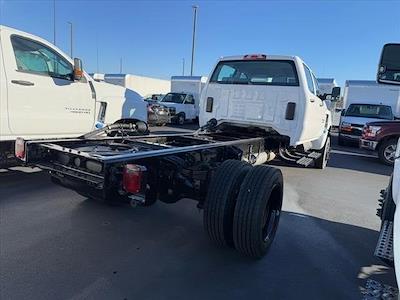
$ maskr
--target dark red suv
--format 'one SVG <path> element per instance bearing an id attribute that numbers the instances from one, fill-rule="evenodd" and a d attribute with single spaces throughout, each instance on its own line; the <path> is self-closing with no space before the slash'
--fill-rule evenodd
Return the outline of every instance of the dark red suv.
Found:
<path id="1" fill-rule="evenodd" d="M 393 165 L 394 161 L 397 142 L 400 136 L 400 121 L 379 121 L 377 122 L 371 122 L 366 124 L 363 129 L 362 136 L 360 143 L 361 148 L 379 152 L 378 153 L 379 159 L 385 164 L 389 165 Z"/>

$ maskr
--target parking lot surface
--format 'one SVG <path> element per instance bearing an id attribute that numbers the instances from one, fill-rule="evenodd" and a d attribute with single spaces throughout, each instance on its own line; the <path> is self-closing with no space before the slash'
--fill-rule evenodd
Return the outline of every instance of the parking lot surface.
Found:
<path id="1" fill-rule="evenodd" d="M 373 256 L 380 223 L 375 215 L 379 191 L 387 186 L 391 168 L 381 165 L 375 158 L 351 148 L 334 148 L 327 170 L 321 170 L 290 167 L 277 161 L 273 163 L 282 170 L 285 180 L 283 213 L 275 241 L 266 257 L 257 261 L 242 256 L 234 250 L 217 248 L 208 239 L 203 229 L 202 214 L 190 200 L 169 205 L 159 202 L 150 208 L 112 207 L 86 199 L 71 191 L 51 184 L 45 172 L 23 168 L 0 171 L 0 247 L 0 299 L 246 299 L 360 299 L 362 286 L 371 278 L 395 286 L 394 274 Z M 175 132 L 182 129 L 153 127 L 152 132 Z"/>

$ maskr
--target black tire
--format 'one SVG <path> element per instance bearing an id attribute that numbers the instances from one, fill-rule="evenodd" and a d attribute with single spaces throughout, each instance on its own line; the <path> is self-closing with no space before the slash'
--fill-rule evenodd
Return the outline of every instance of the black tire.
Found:
<path id="1" fill-rule="evenodd" d="M 272 167 L 260 165 L 253 168 L 246 176 L 240 188 L 234 215 L 233 226 L 233 235 L 235 248 L 240 252 L 250 257 L 257 258 L 262 258 L 267 252 L 275 236 L 280 217 L 283 197 L 283 178 L 280 170 Z"/>
<path id="2" fill-rule="evenodd" d="M 378 150 L 378 156 L 380 160 L 383 164 L 389 165 L 393 165 L 394 163 L 394 151 L 393 154 L 393 159 L 389 159 L 388 156 L 388 152 L 390 152 L 394 149 L 395 150 L 397 146 L 397 140 L 395 139 L 388 139 L 390 140 L 383 141 Z"/>
<path id="3" fill-rule="evenodd" d="M 233 246 L 233 218 L 235 210 L 236 200 L 240 187 L 240 185 L 246 175 L 252 168 L 249 164 L 241 161 L 233 160 L 227 160 L 218 168 L 210 183 L 204 206 L 204 212 L 203 219 L 205 230 L 211 240 L 220 246 Z"/>
<path id="4" fill-rule="evenodd" d="M 185 114 L 183 113 L 179 113 L 177 117 L 177 124 L 180 125 L 184 125 L 186 119 L 185 118 Z"/>
<path id="5" fill-rule="evenodd" d="M 346 142 L 341 136 L 339 133 L 338 140 L 338 145 L 341 146 L 346 146 L 347 143 Z"/>
<path id="6" fill-rule="evenodd" d="M 395 220 L 394 219 L 394 215 L 396 207 L 396 206 L 393 200 L 392 192 L 392 188 L 393 174 L 390 180 L 390 181 L 385 193 L 385 196 L 383 201 L 382 212 L 381 218 L 382 222 L 386 220 L 391 221 Z"/>
<path id="7" fill-rule="evenodd" d="M 315 167 L 318 169 L 325 169 L 329 160 L 331 147 L 331 140 L 330 136 L 328 136 L 325 144 L 322 150 L 320 151 L 321 155 L 315 162 Z"/>

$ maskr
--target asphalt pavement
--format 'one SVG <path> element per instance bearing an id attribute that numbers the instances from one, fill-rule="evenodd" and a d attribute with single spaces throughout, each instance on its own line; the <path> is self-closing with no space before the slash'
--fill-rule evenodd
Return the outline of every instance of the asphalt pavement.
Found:
<path id="1" fill-rule="evenodd" d="M 122 206 L 112 207 L 86 199 L 70 190 L 51 184 L 46 172 L 24 168 L 0 170 L 0 299 L 7 299 L 273 299 L 361 299 L 361 290 L 369 278 L 395 286 L 394 273 L 372 255 L 378 237 L 379 219 L 375 216 L 379 191 L 387 186 L 391 168 L 380 164 L 377 159 L 354 148 L 340 148 L 335 146 L 329 165 L 325 170 L 307 169 L 287 166 L 278 161 L 272 163 L 283 171 L 285 182 L 283 213 L 275 241 L 266 257 L 256 261 L 242 256 L 234 250 L 218 248 L 209 241 L 203 229 L 202 216 L 193 201 L 187 200 L 172 204 L 157 203 L 149 208 Z M 152 132 L 175 132 L 182 129 L 153 127 Z M 194 126 L 185 126 L 189 131 Z"/>

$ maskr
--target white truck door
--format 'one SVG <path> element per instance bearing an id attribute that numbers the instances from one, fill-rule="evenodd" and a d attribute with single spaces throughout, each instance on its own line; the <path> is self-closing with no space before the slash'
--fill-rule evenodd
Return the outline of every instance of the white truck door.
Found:
<path id="1" fill-rule="evenodd" d="M 69 60 L 49 45 L 32 39 L 17 35 L 13 35 L 6 38 L 2 37 L 4 51 L 8 53 L 6 64 L 8 95 L 8 111 L 10 131 L 13 135 L 32 136 L 42 135 L 55 136 L 59 135 L 68 136 L 78 135 L 92 130 L 95 119 L 95 101 L 92 97 L 91 89 L 86 79 L 78 82 L 73 80 L 73 66 Z"/>
<path id="2" fill-rule="evenodd" d="M 306 117 L 311 122 L 307 122 L 307 127 L 308 129 L 307 136 L 314 139 L 319 138 L 323 133 L 326 120 L 326 107 L 323 101 L 317 95 L 317 88 L 315 84 L 314 85 L 313 75 L 309 68 L 303 63 L 305 74 L 305 78 L 307 83 L 306 92 L 306 100 L 311 105 L 308 105 L 309 110 Z"/>
<path id="3" fill-rule="evenodd" d="M 185 106 L 185 111 L 186 117 L 187 119 L 192 120 L 196 118 L 197 116 L 194 96 L 190 94 L 186 97 L 184 104 Z"/>

